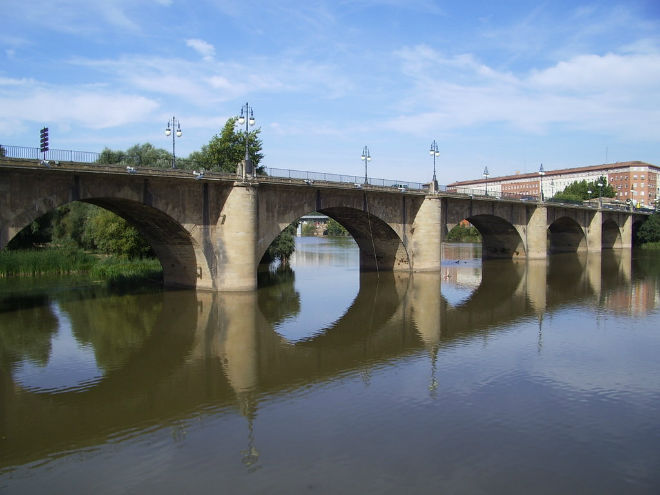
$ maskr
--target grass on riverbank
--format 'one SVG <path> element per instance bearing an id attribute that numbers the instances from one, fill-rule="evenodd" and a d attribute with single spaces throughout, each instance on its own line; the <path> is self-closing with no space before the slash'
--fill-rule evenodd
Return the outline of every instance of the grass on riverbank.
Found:
<path id="1" fill-rule="evenodd" d="M 19 250 L 11 251 L 7 249 L 0 251 L 0 276 L 4 277 L 13 276 L 34 276 L 48 274 L 65 274 L 89 271 L 96 261 L 93 256 L 81 250 L 73 249 L 61 249 L 45 248 L 41 249 Z"/>
<path id="2" fill-rule="evenodd" d="M 660 242 L 649 242 L 641 245 L 642 250 L 643 249 L 654 250 L 660 250 Z"/>
<path id="3" fill-rule="evenodd" d="M 110 257 L 102 260 L 96 264 L 91 269 L 90 274 L 92 278 L 106 281 L 110 286 L 127 286 L 145 282 L 158 282 L 162 281 L 162 268 L 160 262 L 154 258 L 128 260 L 114 257 Z"/>
<path id="4" fill-rule="evenodd" d="M 160 281 L 162 277 L 162 267 L 157 259 L 139 259 L 129 260 L 116 257 L 110 257 L 100 258 L 78 249 L 62 248 L 46 248 L 42 249 L 22 250 L 11 251 L 7 250 L 0 251 L 0 277 L 21 276 L 36 276 L 50 274 L 63 274 L 86 273 L 94 279 L 103 280 L 112 285 L 127 285 L 138 282 L 153 281 Z"/>

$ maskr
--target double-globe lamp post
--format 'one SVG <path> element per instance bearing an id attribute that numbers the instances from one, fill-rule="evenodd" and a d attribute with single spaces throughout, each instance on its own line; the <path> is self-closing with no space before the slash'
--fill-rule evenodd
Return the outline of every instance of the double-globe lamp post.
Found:
<path id="1" fill-rule="evenodd" d="M 255 120 L 253 113 L 253 108 L 248 105 L 247 101 L 245 105 L 241 107 L 241 112 L 238 118 L 239 125 L 245 124 L 245 159 L 242 174 L 243 179 L 247 178 L 246 177 L 246 170 L 250 162 L 249 153 L 249 126 L 254 126 Z M 252 173 L 253 177 L 256 176 L 256 168 L 252 166 Z"/>
<path id="2" fill-rule="evenodd" d="M 485 180 L 485 195 L 488 196 L 488 178 L 490 174 L 489 173 L 487 166 L 486 165 L 483 172 L 483 176 Z"/>
<path id="3" fill-rule="evenodd" d="M 180 126 L 180 122 L 173 116 L 170 122 L 169 120 L 165 131 L 165 135 L 168 136 L 172 135 L 172 169 L 176 168 L 175 143 L 175 137 L 182 137 L 182 132 Z M 176 126 L 176 130 L 174 130 Z"/>
<path id="4" fill-rule="evenodd" d="M 436 159 L 439 155 L 439 152 L 437 144 L 435 140 L 433 140 L 432 144 L 429 150 L 429 154 L 433 157 L 433 171 L 432 188 L 433 188 L 432 192 L 437 192 L 438 186 L 436 175 Z"/>
<path id="5" fill-rule="evenodd" d="M 543 202 L 544 198 L 543 197 L 543 183 L 542 185 L 543 176 L 545 175 L 545 171 L 543 167 L 543 164 L 541 163 L 539 171 L 540 181 L 539 190 L 540 188 L 540 202 Z"/>
<path id="6" fill-rule="evenodd" d="M 368 184 L 367 163 L 372 160 L 371 159 L 370 153 L 368 148 L 365 144 L 361 157 L 361 158 L 364 162 L 365 166 L 365 172 L 364 185 Z"/>
<path id="7" fill-rule="evenodd" d="M 599 189 L 599 205 L 602 209 L 602 190 L 605 184 L 604 185 L 604 181 L 602 177 L 600 177 L 596 185 L 598 185 Z"/>

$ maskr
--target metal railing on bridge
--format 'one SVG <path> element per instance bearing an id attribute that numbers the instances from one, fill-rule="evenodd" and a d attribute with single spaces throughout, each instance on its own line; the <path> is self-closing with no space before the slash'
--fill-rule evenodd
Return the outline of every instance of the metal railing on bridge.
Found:
<path id="1" fill-rule="evenodd" d="M 83 163 L 97 163 L 101 153 L 93 152 L 66 150 L 60 150 L 52 149 L 42 153 L 39 148 L 16 146 L 0 145 L 0 157 L 33 160 L 60 161 Z"/>
<path id="2" fill-rule="evenodd" d="M 317 181 L 353 184 L 356 186 L 360 186 L 364 185 L 364 176 L 360 176 L 319 172 L 294 170 L 290 169 L 266 168 L 265 175 L 270 177 L 296 179 L 307 181 L 311 183 Z M 368 177 L 368 185 L 379 187 L 388 187 L 397 188 L 403 190 L 414 190 L 421 191 L 427 189 L 429 185 L 421 183 L 406 181 L 375 178 Z"/>
<path id="3" fill-rule="evenodd" d="M 53 149 L 43 153 L 38 148 L 7 145 L 0 144 L 0 157 L 26 160 L 66 162 L 89 164 L 98 163 L 101 157 L 101 153 L 93 152 Z M 356 187 L 364 186 L 364 176 L 351 175 L 289 169 L 265 168 L 265 177 L 299 180 L 303 180 L 311 184 L 315 182 L 325 182 L 345 184 L 352 184 Z M 437 191 L 464 196 L 491 199 L 539 202 L 539 195 L 519 194 L 481 189 L 474 189 L 458 187 L 450 188 L 440 185 Z M 374 178 L 368 177 L 368 185 L 376 187 L 395 188 L 401 191 L 429 191 L 429 184 L 408 181 Z M 617 202 L 571 201 L 543 198 L 543 202 L 563 205 L 622 210 L 633 210 L 632 206 Z M 130 166 L 138 166 L 137 160 L 127 156 L 127 160 L 109 165 Z M 168 169 L 172 161 L 163 159 L 156 163 L 153 168 L 162 169 Z M 206 176 L 232 176 L 227 172 L 206 172 Z M 654 209 L 642 209 L 646 212 Z"/>
<path id="4" fill-rule="evenodd" d="M 38 160 L 92 164 L 98 163 L 102 153 L 52 149 L 44 153 L 39 148 L 4 145 L 0 145 L 0 157 L 29 160 Z M 351 184 L 358 186 L 364 185 L 364 177 L 360 176 L 288 169 L 270 168 L 264 168 L 267 177 L 304 180 L 309 182 L 320 181 Z M 379 187 L 390 187 L 402 190 L 412 190 L 423 191 L 429 186 L 416 182 L 368 177 L 368 185 Z M 139 166 L 138 160 L 128 159 L 112 164 L 124 166 Z M 171 164 L 171 160 L 162 160 L 152 165 L 156 168 L 168 169 Z M 230 175 L 222 172 L 207 171 L 206 175 L 210 176 L 214 174 L 223 175 Z"/>

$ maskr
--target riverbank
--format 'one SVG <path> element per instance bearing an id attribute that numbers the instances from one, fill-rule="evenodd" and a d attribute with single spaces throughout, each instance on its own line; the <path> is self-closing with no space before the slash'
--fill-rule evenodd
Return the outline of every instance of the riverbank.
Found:
<path id="1" fill-rule="evenodd" d="M 8 250 L 0 250 L 0 277 L 37 276 L 49 274 L 73 274 L 77 273 L 86 274 L 96 280 L 102 280 L 113 285 L 128 283 L 149 281 L 160 282 L 162 278 L 162 268 L 159 261 L 155 258 L 133 259 L 126 259 L 114 256 L 102 257 L 74 248 L 45 248 L 41 249 L 19 250 L 12 251 Z"/>

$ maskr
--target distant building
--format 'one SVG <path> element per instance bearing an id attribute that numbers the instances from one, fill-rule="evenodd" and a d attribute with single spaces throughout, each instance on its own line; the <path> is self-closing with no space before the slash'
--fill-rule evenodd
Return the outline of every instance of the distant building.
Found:
<path id="1" fill-rule="evenodd" d="M 490 194 L 498 196 L 525 197 L 538 197 L 542 188 L 544 197 L 549 198 L 560 192 L 572 183 L 584 180 L 588 182 L 596 181 L 599 177 L 604 176 L 616 192 L 616 199 L 624 202 L 630 199 L 635 205 L 646 206 L 654 206 L 656 200 L 660 195 L 660 183 L 658 179 L 660 172 L 660 167 L 640 161 L 623 162 L 556 170 L 546 170 L 543 176 L 536 172 L 474 180 L 455 182 L 447 186 L 448 192 L 456 192 L 480 194 Z"/>

